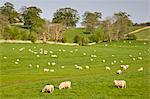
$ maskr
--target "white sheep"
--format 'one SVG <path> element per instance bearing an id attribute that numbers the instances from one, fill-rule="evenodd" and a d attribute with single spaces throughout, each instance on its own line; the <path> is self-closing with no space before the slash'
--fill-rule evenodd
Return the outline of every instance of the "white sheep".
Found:
<path id="1" fill-rule="evenodd" d="M 57 55 L 51 55 L 52 58 L 57 58 Z"/>
<path id="2" fill-rule="evenodd" d="M 137 70 L 139 71 L 143 71 L 144 68 L 142 67 Z"/>
<path id="3" fill-rule="evenodd" d="M 15 62 L 15 64 L 18 64 L 18 62 Z"/>
<path id="4" fill-rule="evenodd" d="M 121 68 L 125 69 L 124 70 L 128 69 L 129 65 L 121 65 Z"/>
<path id="5" fill-rule="evenodd" d="M 61 82 L 59 86 L 60 91 L 62 89 L 69 88 L 70 90 L 71 86 L 71 82 L 69 81 L 63 81 L 65 82 Z"/>
<path id="6" fill-rule="evenodd" d="M 101 61 L 105 63 L 106 62 L 104 59 Z"/>
<path id="7" fill-rule="evenodd" d="M 107 70 L 111 70 L 110 67 L 106 66 L 105 69 Z"/>
<path id="8" fill-rule="evenodd" d="M 122 70 L 117 70 L 116 72 L 117 74 L 121 74 L 122 72 Z"/>
<path id="9" fill-rule="evenodd" d="M 52 62 L 51 65 L 54 66 L 57 64 L 54 62 Z"/>
<path id="10" fill-rule="evenodd" d="M 32 67 L 32 64 L 29 64 L 29 67 Z"/>
<path id="11" fill-rule="evenodd" d="M 54 91 L 54 87 L 55 86 L 51 85 L 48 84 L 47 86 L 46 84 L 42 90 L 42 92 L 52 93 Z"/>
<path id="12" fill-rule="evenodd" d="M 49 72 L 50 70 L 46 68 L 44 68 L 44 72 Z"/>
<path id="13" fill-rule="evenodd" d="M 2 58 L 7 59 L 6 55 L 5 57 Z"/>
<path id="14" fill-rule="evenodd" d="M 38 68 L 41 66 L 37 65 L 35 66 Z"/>
<path id="15" fill-rule="evenodd" d="M 18 62 L 21 60 L 19 59 L 15 60 Z"/>
<path id="16" fill-rule="evenodd" d="M 114 83 L 116 87 L 121 88 L 126 88 L 126 81 L 124 80 L 114 80 Z"/>
<path id="17" fill-rule="evenodd" d="M 87 53 L 83 53 L 84 57 L 86 54 Z"/>
<path id="18" fill-rule="evenodd" d="M 62 69 L 64 69 L 64 66 L 61 66 Z"/>
<path id="19" fill-rule="evenodd" d="M 50 69 L 50 72 L 54 72 L 54 69 Z"/>
<path id="20" fill-rule="evenodd" d="M 87 69 L 91 68 L 89 66 L 85 66 L 86 70 Z"/>
<path id="21" fill-rule="evenodd" d="M 138 57 L 138 59 L 142 60 L 142 57 Z"/>
<path id="22" fill-rule="evenodd" d="M 93 59 L 90 59 L 90 61 L 93 61 Z"/>
<path id="23" fill-rule="evenodd" d="M 38 57 L 40 57 L 40 55 L 35 55 Z"/>

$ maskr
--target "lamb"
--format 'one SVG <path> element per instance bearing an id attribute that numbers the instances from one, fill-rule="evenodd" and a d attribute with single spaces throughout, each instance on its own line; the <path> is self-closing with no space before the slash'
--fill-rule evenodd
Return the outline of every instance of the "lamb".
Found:
<path id="1" fill-rule="evenodd" d="M 45 68 L 44 67 L 44 72 L 49 72 L 49 69 Z"/>
<path id="2" fill-rule="evenodd" d="M 106 70 L 110 70 L 110 67 L 106 66 L 105 68 Z"/>
<path id="3" fill-rule="evenodd" d="M 71 86 L 71 82 L 69 81 L 63 81 L 65 82 L 61 82 L 59 86 L 60 91 L 62 89 L 69 88 L 70 90 Z"/>
<path id="4" fill-rule="evenodd" d="M 122 73 L 122 70 L 116 70 L 118 71 L 115 73 L 120 74 Z"/>
<path id="5" fill-rule="evenodd" d="M 114 80 L 114 83 L 116 87 L 120 88 L 121 87 L 122 88 L 126 88 L 126 81 L 124 80 Z"/>
<path id="6" fill-rule="evenodd" d="M 143 71 L 143 67 L 142 67 L 137 70 L 139 71 Z"/>
<path id="7" fill-rule="evenodd" d="M 44 85 L 46 86 L 42 89 L 42 92 L 52 93 L 54 90 L 54 86 L 52 85 L 46 84 L 48 85 Z"/>

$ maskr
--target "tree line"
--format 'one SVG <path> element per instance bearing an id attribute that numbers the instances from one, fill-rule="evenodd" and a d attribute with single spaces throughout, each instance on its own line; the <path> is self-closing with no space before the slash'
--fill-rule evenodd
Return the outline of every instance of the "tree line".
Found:
<path id="1" fill-rule="evenodd" d="M 0 36 L 5 39 L 19 39 L 35 41 L 38 39 L 42 39 L 44 43 L 45 42 L 49 40 L 54 41 L 66 42 L 66 39 L 63 34 L 65 30 L 69 28 L 76 27 L 76 25 L 79 21 L 80 17 L 78 12 L 76 9 L 68 8 L 59 8 L 53 15 L 52 21 L 47 20 L 40 17 L 41 12 L 43 11 L 41 9 L 35 6 L 25 7 L 27 6 L 21 7 L 19 12 L 16 11 L 13 4 L 9 2 L 7 2 L 1 7 L 0 8 Z M 125 39 L 124 35 L 128 33 L 130 29 L 130 27 L 134 25 L 133 24 L 131 20 L 129 19 L 130 15 L 125 12 L 122 12 L 114 13 L 114 15 L 110 17 L 108 17 L 104 20 L 100 19 L 102 18 L 102 13 L 100 12 L 92 12 L 87 11 L 81 16 L 83 17 L 81 25 L 85 27 L 85 32 L 91 34 L 90 37 L 81 37 L 77 35 L 74 39 L 74 42 L 84 45 L 90 41 L 91 42 L 95 42 L 106 41 L 110 42 L 114 40 L 118 40 Z M 94 31 L 98 28 L 102 28 L 102 31 L 96 32 Z M 15 25 L 19 23 L 23 23 L 23 25 Z"/>

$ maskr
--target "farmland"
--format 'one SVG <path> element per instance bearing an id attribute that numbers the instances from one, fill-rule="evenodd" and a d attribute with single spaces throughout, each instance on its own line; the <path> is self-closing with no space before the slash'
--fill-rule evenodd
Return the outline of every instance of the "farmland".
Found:
<path id="1" fill-rule="evenodd" d="M 149 60 L 150 54 L 149 42 L 143 41 L 115 41 L 111 43 L 102 43 L 94 45 L 88 46 L 64 46 L 60 45 L 38 44 L 1 44 L 0 49 L 0 74 L 1 72 L 0 78 L 1 82 L 0 87 L 1 99 L 32 99 L 44 99 L 48 98 L 53 99 L 98 99 L 102 98 L 106 99 L 110 98 L 115 99 L 122 99 L 130 98 L 137 99 L 141 98 L 144 99 L 148 99 L 149 89 L 150 88 L 149 77 L 150 73 L 149 68 Z M 40 92 L 44 85 L 48 83 L 52 84 L 57 87 L 60 83 L 66 80 L 72 81 L 72 89 L 59 90 L 56 88 L 52 94 L 44 93 Z M 127 89 L 119 89 L 114 86 L 112 81 L 116 79 L 122 79 L 127 81 Z M 129 68 L 121 74 L 117 76 L 116 72 L 120 67 L 121 64 L 128 64 Z M 54 69 L 54 72 L 44 72 L 43 69 L 45 68 Z M 78 64 L 84 68 L 82 70 L 76 69 L 74 65 Z M 40 54 L 40 49 L 48 51 L 48 53 L 44 54 Z M 54 66 L 49 66 L 47 62 L 54 62 L 57 64 Z M 109 71 L 105 70 L 105 66 L 108 66 L 112 69 Z M 136 71 L 141 67 L 145 69 L 140 72 Z M 53 58 L 51 57 L 52 54 L 55 54 L 59 57 Z M 90 68 L 88 69 L 84 69 L 87 64 Z M 15 64 L 18 58 L 19 59 L 18 64 Z M 91 57 L 91 55 L 95 55 L 98 57 Z M 29 67 L 29 64 L 32 64 L 32 67 Z M 39 68 L 35 67 L 39 64 Z M 64 65 L 64 69 L 60 68 Z M 137 58 L 142 56 L 142 59 Z M 87 55 L 83 55 L 84 52 Z M 23 48 L 23 50 L 19 49 Z M 93 59 L 93 61 L 90 60 Z"/>

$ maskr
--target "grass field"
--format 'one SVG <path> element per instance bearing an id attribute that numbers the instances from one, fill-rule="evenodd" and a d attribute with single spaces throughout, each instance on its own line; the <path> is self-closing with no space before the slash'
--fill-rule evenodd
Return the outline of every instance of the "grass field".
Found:
<path id="1" fill-rule="evenodd" d="M 150 41 L 150 29 L 147 29 L 136 33 L 135 34 L 138 40 L 139 39 L 146 39 Z"/>
<path id="2" fill-rule="evenodd" d="M 0 44 L 0 89 L 0 95 L 1 99 L 149 99 L 150 85 L 149 76 L 150 78 L 150 50 L 149 46 L 150 42 L 134 41 L 118 41 L 120 42 L 107 43 L 103 43 L 95 45 L 89 46 L 63 46 L 59 45 L 39 44 Z M 44 86 L 45 84 L 49 83 L 58 86 L 61 82 L 69 79 L 72 83 L 72 89 L 68 89 L 60 90 L 56 89 L 52 94 L 44 93 L 39 92 Z M 113 86 L 113 79 L 122 79 L 127 81 L 127 89 L 119 89 Z M 53 51 L 58 57 L 56 58 L 51 58 L 49 53 L 46 55 L 38 53 L 41 48 L 48 51 Z M 119 75 L 116 74 L 116 70 L 120 69 L 120 64 L 128 64 L 129 68 L 121 74 Z M 47 68 L 54 69 L 54 72 L 44 72 L 42 68 Z M 84 69 L 83 70 L 79 70 L 75 68 L 75 64 L 81 65 Z M 48 62 L 56 62 L 56 66 L 48 66 Z M 112 69 L 109 71 L 105 71 L 105 66 L 108 66 Z M 145 68 L 143 71 L 139 72 L 136 70 L 141 67 Z M 90 61 L 92 55 L 97 55 L 97 57 Z M 91 69 L 86 69 L 84 68 L 87 64 Z M 19 64 L 15 64 L 17 59 L 20 59 Z M 25 49 L 23 51 L 19 51 L 19 49 L 24 47 Z M 59 68 L 63 65 L 66 67 L 63 69 Z M 37 63 L 41 68 L 36 68 Z M 142 60 L 138 59 L 138 57 L 142 57 Z M 32 64 L 32 67 L 29 67 L 29 64 Z M 106 60 L 106 62 L 102 62 L 102 60 Z M 40 57 L 35 56 L 38 54 Z M 118 62 L 114 63 L 114 61 L 115 60 Z M 83 55 L 84 52 L 87 55 Z M 33 52 L 38 52 L 37 54 L 35 53 Z M 135 60 L 132 59 L 135 58 Z M 123 63 L 120 62 L 123 61 Z"/>

